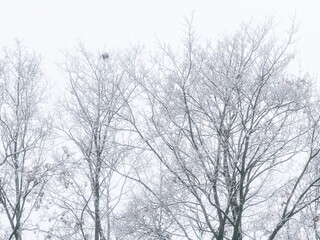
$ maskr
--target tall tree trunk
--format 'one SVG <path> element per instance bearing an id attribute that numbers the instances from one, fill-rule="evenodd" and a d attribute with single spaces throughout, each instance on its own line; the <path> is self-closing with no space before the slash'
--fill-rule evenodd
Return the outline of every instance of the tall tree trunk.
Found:
<path id="1" fill-rule="evenodd" d="M 97 173 L 96 175 L 94 189 L 94 202 L 95 220 L 95 235 L 94 239 L 96 240 L 100 240 L 101 230 L 100 210 L 100 190 L 99 176 Z"/>
<path id="2" fill-rule="evenodd" d="M 15 143 L 14 144 L 14 157 L 15 179 L 15 183 L 16 203 L 16 207 L 15 211 L 16 219 L 16 223 L 14 231 L 14 235 L 16 240 L 20 240 L 22 239 L 21 234 L 21 200 L 21 195 L 20 176 L 20 167 L 17 151 L 18 153 L 18 146 L 17 142 L 18 134 L 17 134 Z"/>

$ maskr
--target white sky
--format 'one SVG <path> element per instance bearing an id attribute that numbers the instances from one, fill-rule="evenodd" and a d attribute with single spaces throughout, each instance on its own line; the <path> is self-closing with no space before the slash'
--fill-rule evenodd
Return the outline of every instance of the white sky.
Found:
<path id="1" fill-rule="evenodd" d="M 61 61 L 61 50 L 75 46 L 81 40 L 89 49 L 101 49 L 105 46 L 118 47 L 124 47 L 131 43 L 143 43 L 150 44 L 155 42 L 156 37 L 163 41 L 176 42 L 182 32 L 183 16 L 190 16 L 194 12 L 194 24 L 199 34 L 206 38 L 216 39 L 222 33 L 236 28 L 242 21 L 255 20 L 260 21 L 269 16 L 275 16 L 276 22 L 288 25 L 290 17 L 296 15 L 297 20 L 301 23 L 297 41 L 298 58 L 304 70 L 309 72 L 313 75 L 319 76 L 318 58 L 320 54 L 320 9 L 316 0 L 199 0 L 82 0 L 0 0 L 0 48 L 4 46 L 12 46 L 15 38 L 22 39 L 26 46 L 39 52 L 43 55 L 47 74 L 49 78 L 57 78 L 55 63 Z"/>

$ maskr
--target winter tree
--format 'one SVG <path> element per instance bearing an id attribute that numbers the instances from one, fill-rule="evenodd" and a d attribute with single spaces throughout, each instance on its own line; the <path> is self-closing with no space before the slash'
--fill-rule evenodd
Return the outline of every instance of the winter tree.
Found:
<path id="1" fill-rule="evenodd" d="M 167 170 L 169 182 L 166 188 L 177 186 L 186 198 L 180 198 L 181 194 L 176 194 L 167 205 L 182 210 L 179 219 L 172 219 L 177 223 L 185 222 L 175 239 L 198 239 L 276 239 L 289 221 L 304 209 L 318 200 L 320 196 L 315 190 L 319 181 L 319 175 L 309 176 L 313 163 L 318 158 L 319 146 L 316 140 L 317 136 L 316 124 L 311 124 L 306 110 L 312 98 L 312 83 L 307 75 L 296 76 L 287 71 L 288 67 L 294 56 L 293 46 L 295 29 L 294 23 L 287 35 L 281 41 L 274 38 L 272 21 L 259 26 L 245 24 L 233 35 L 227 34 L 214 45 L 210 44 L 204 47 L 194 32 L 191 22 L 187 24 L 186 32 L 181 51 L 173 51 L 168 44 L 161 44 L 151 67 L 145 74 L 132 70 L 131 74 L 139 84 L 146 106 L 143 114 L 131 107 L 132 116 L 128 120 L 148 150 Z M 143 185 L 148 189 L 147 185 L 144 181 Z"/>
<path id="2" fill-rule="evenodd" d="M 29 53 L 19 41 L 13 49 L 5 49 L 2 54 L 0 61 L 0 175 L 0 212 L 1 224 L 0 233 L 1 239 L 12 239 L 21 240 L 24 236 L 23 232 L 33 231 L 35 227 L 34 214 L 41 206 L 44 195 L 44 188 L 49 178 L 48 174 L 49 170 L 44 163 L 46 159 L 45 149 L 45 143 L 50 131 L 50 125 L 47 119 L 44 118 L 45 114 L 42 110 L 41 106 L 44 89 L 43 76 L 40 63 L 40 57 L 34 53 Z"/>
<path id="3" fill-rule="evenodd" d="M 60 136 L 65 139 L 62 153 L 58 162 L 60 170 L 57 180 L 58 187 L 53 189 L 53 200 L 60 213 L 56 219 L 52 220 L 54 224 L 50 231 L 53 237 L 68 239 L 81 239 L 110 240 L 112 236 L 112 225 L 113 213 L 122 196 L 125 179 L 120 177 L 115 171 L 123 163 L 129 145 L 121 130 L 124 126 L 121 119 L 125 112 L 125 103 L 130 98 L 131 90 L 130 82 L 125 75 L 128 61 L 124 61 L 120 53 L 91 53 L 80 46 L 75 53 L 66 53 L 66 60 L 62 67 L 69 81 L 69 90 L 62 104 L 61 115 L 62 122 L 59 126 Z"/>

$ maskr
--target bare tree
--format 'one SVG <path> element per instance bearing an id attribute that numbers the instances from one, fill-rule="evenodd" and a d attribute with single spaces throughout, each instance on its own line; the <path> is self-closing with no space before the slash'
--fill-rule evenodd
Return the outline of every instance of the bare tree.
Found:
<path id="1" fill-rule="evenodd" d="M 70 90 L 63 103 L 62 117 L 63 121 L 60 127 L 66 139 L 63 156 L 61 163 L 60 181 L 63 182 L 61 194 L 56 196 L 54 201 L 65 213 L 63 219 L 60 219 L 66 231 L 61 233 L 66 236 L 68 231 L 71 239 L 90 239 L 93 235 L 95 240 L 105 239 L 110 240 L 112 232 L 112 218 L 113 212 L 120 200 L 125 180 L 116 175 L 115 171 L 123 161 L 128 146 L 122 140 L 123 136 L 119 132 L 122 127 L 121 115 L 125 114 L 124 103 L 130 96 L 130 82 L 125 77 L 126 62 L 122 60 L 120 54 L 110 53 L 99 53 L 95 54 L 89 53 L 81 45 L 75 54 L 67 54 L 63 68 L 68 77 L 70 85 Z"/>
<path id="2" fill-rule="evenodd" d="M 0 151 L 0 206 L 4 211 L 6 218 L 7 227 L 0 238 L 22 240 L 22 231 L 29 230 L 32 226 L 27 222 L 33 214 L 41 205 L 44 194 L 44 187 L 48 179 L 48 169 L 44 166 L 45 156 L 44 151 L 45 142 L 50 131 L 50 125 L 44 117 L 41 117 L 40 110 L 44 87 L 42 80 L 42 73 L 40 67 L 40 58 L 34 53 L 30 53 L 23 47 L 21 43 L 17 42 L 15 49 L 8 49 L 4 51 L 4 55 L 0 61 L 0 140 L 1 144 Z"/>
<path id="3" fill-rule="evenodd" d="M 309 198 L 319 180 L 316 176 L 310 182 L 305 179 L 313 160 L 318 156 L 319 148 L 309 136 L 315 129 L 306 123 L 309 116 L 304 112 L 312 94 L 310 79 L 306 76 L 294 76 L 285 70 L 295 55 L 290 49 L 296 29 L 294 24 L 283 42 L 276 41 L 272 33 L 272 21 L 267 21 L 264 25 L 256 27 L 245 25 L 234 35 L 227 35 L 214 46 L 202 47 L 193 30 L 191 22 L 187 24 L 182 52 L 174 52 L 168 45 L 160 44 L 160 52 L 154 60 L 154 65 L 142 75 L 137 71 L 130 72 L 142 89 L 141 99 L 146 99 L 147 104 L 142 115 L 132 106 L 131 117 L 127 119 L 148 148 L 167 169 L 175 183 L 180 185 L 188 194 L 189 198 L 183 205 L 186 211 L 185 238 L 210 239 L 227 239 L 238 240 L 247 237 L 253 239 L 264 237 L 273 240 L 293 216 L 320 198 L 318 194 Z M 286 189 L 286 200 L 273 207 L 282 214 L 269 217 L 268 225 L 256 230 L 254 224 L 264 219 L 269 199 Z M 298 157 L 300 164 L 294 178 L 289 178 L 286 183 L 277 173 L 294 163 Z"/>

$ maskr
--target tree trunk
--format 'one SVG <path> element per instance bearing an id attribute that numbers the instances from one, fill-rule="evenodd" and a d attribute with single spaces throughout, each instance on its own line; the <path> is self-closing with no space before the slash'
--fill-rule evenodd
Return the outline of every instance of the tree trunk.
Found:
<path id="1" fill-rule="evenodd" d="M 95 230 L 94 239 L 96 240 L 100 240 L 101 228 L 100 211 L 100 189 L 98 176 L 96 176 L 94 190 L 94 202 L 95 220 Z"/>

